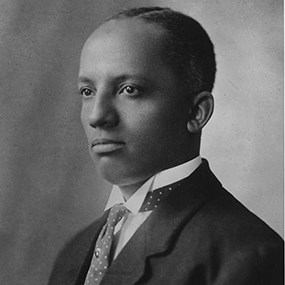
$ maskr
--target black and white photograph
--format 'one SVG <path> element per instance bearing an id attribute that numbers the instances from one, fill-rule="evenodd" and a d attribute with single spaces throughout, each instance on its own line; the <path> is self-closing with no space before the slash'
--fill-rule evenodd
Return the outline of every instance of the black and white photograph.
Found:
<path id="1" fill-rule="evenodd" d="M 202 0 L 147 0 L 85 0 L 81 1 L 65 0 L 0 0 L 0 135 L 0 285 L 278 285 L 284 285 L 284 6 L 282 0 Z"/>

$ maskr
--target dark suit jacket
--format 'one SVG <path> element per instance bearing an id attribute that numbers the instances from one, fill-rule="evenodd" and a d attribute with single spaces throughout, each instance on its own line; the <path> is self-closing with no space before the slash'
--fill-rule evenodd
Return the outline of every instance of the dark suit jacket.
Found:
<path id="1" fill-rule="evenodd" d="M 132 284 L 143 284 L 202 285 L 206 284 L 221 285 L 262 285 L 283 285 L 283 240 L 262 221 L 248 210 L 225 190 L 210 170 L 207 162 L 203 161 L 202 165 L 192 174 L 160 204 L 137 231 L 116 259 L 111 265 L 101 284 L 127 285 Z M 77 235 L 63 250 L 59 255 L 53 269 L 50 279 L 49 285 L 75 285 L 83 284 L 92 256 L 96 239 L 106 219 L 108 212 L 103 217 Z"/>

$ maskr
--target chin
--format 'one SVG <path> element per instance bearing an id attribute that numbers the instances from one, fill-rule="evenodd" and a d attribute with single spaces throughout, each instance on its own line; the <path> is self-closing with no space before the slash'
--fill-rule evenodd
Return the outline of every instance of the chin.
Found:
<path id="1" fill-rule="evenodd" d="M 93 154 L 92 159 L 98 170 L 102 178 L 112 184 L 124 187 L 135 185 L 138 185 L 143 183 L 153 175 L 158 172 L 153 165 L 150 168 L 151 163 L 140 164 L 134 163 L 127 159 L 123 159 L 119 156 L 113 155 L 107 156 L 109 155 L 99 157 L 99 156 Z"/>
<path id="2" fill-rule="evenodd" d="M 125 175 L 123 170 L 122 172 L 122 168 L 114 167 L 113 165 L 100 163 L 97 162 L 96 164 L 99 170 L 101 177 L 110 183 L 116 185 L 121 185 L 122 182 L 123 184 L 126 179 L 127 181 L 126 177 L 126 173 Z"/>
<path id="3" fill-rule="evenodd" d="M 143 184 L 149 177 L 148 175 L 138 175 L 132 172 L 132 173 L 126 170 L 121 167 L 115 168 L 114 168 L 110 166 L 108 167 L 99 167 L 99 171 L 103 179 L 114 185 L 116 185 L 122 187 L 127 187 L 133 185 Z"/>
<path id="4" fill-rule="evenodd" d="M 114 185 L 121 186 L 130 185 L 135 183 L 136 179 L 128 177 L 126 174 L 121 173 L 121 171 L 117 172 L 111 171 L 104 171 L 100 170 L 100 173 L 104 180 L 105 180 Z"/>

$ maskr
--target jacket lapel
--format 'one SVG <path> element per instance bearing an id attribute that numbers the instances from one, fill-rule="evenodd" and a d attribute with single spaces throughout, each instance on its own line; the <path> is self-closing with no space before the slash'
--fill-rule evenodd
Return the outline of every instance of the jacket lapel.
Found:
<path id="1" fill-rule="evenodd" d="M 219 194 L 221 187 L 220 183 L 209 169 L 207 161 L 203 160 L 202 165 L 194 172 L 190 176 L 184 180 L 182 184 L 172 192 L 148 218 L 136 232 L 113 263 L 107 272 L 101 284 L 121 284 L 128 285 L 136 283 L 145 273 L 146 261 L 148 257 L 165 252 L 175 241 L 184 225 L 190 220 L 201 207 Z M 146 274 L 144 277 L 147 278 Z"/>
<path id="2" fill-rule="evenodd" d="M 110 285 L 112 284 L 117 285 L 121 284 L 123 285 L 134 284 L 142 275 L 144 271 L 145 264 L 145 260 L 147 253 L 147 233 L 146 228 L 144 223 L 137 231 L 117 257 L 113 262 L 108 270 L 105 275 L 102 281 L 102 285 Z"/>

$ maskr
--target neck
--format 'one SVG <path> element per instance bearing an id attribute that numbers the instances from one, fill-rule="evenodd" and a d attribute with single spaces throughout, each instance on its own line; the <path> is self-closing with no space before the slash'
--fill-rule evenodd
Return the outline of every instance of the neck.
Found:
<path id="1" fill-rule="evenodd" d="M 146 180 L 140 181 L 140 182 L 129 185 L 119 186 L 120 189 L 124 197 L 124 199 L 127 201 L 139 188 L 149 179 L 144 179 Z"/>

